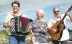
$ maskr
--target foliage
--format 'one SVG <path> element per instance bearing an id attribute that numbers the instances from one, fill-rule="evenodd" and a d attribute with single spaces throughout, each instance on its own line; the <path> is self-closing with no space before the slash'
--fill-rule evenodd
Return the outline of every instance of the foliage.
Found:
<path id="1" fill-rule="evenodd" d="M 5 31 L 7 30 L 0 30 L 0 44 L 7 44 L 8 40 L 8 32 Z"/>

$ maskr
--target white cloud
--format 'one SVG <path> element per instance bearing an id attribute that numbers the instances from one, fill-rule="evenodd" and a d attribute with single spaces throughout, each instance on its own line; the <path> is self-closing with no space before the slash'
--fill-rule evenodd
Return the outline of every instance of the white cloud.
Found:
<path id="1" fill-rule="evenodd" d="M 65 6 L 61 5 L 63 6 L 59 6 L 61 10 L 64 10 L 65 12 L 69 10 L 67 9 L 69 9 L 71 5 L 63 5 Z"/>
<path id="2" fill-rule="evenodd" d="M 62 0 L 19 0 L 21 3 L 22 8 L 21 9 L 25 11 L 29 11 L 36 10 L 38 9 L 47 7 L 61 2 L 65 2 Z"/>
<path id="3" fill-rule="evenodd" d="M 21 4 L 21 10 L 24 11 L 31 11 L 43 8 L 45 8 L 52 5 L 62 2 L 60 3 L 65 2 L 67 2 L 67 0 L 18 0 Z M 0 0 L 0 5 L 9 4 L 13 1 L 15 0 Z M 70 1 L 72 0 L 68 0 Z"/>

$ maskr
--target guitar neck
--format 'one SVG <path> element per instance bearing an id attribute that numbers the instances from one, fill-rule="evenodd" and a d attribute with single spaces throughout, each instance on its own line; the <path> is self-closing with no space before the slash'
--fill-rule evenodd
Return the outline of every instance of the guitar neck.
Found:
<path id="1" fill-rule="evenodd" d="M 67 13 L 72 10 L 72 5 L 71 5 L 68 10 L 65 14 L 65 15 L 61 21 L 62 23 L 64 19 L 65 18 Z"/>
<path id="2" fill-rule="evenodd" d="M 72 5 L 71 5 L 68 10 L 65 14 L 62 20 L 61 21 L 62 23 L 65 18 L 67 13 L 72 10 Z"/>
<path id="3" fill-rule="evenodd" d="M 62 23 L 65 18 L 68 12 L 69 11 L 67 11 L 61 21 Z"/>

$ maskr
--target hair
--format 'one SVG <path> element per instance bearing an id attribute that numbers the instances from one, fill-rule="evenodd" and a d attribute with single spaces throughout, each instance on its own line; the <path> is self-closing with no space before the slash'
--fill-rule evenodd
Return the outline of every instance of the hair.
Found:
<path id="1" fill-rule="evenodd" d="M 43 14 L 41 17 L 44 18 L 44 12 L 42 9 L 40 9 L 36 11 L 38 12 L 36 13 L 40 13 Z"/>
<path id="2" fill-rule="evenodd" d="M 56 7 L 54 8 L 53 9 L 53 13 L 55 9 L 59 9 L 60 11 L 60 8 Z"/>
<path id="3" fill-rule="evenodd" d="M 11 6 L 13 6 L 13 4 L 17 4 L 20 8 L 20 3 L 17 1 L 15 1 L 11 3 Z"/>

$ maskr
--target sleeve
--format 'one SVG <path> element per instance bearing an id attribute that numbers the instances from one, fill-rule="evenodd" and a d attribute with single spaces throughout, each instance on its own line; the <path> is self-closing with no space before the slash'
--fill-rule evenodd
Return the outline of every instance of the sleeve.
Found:
<path id="1" fill-rule="evenodd" d="M 52 25 L 52 19 L 48 22 L 48 26 L 49 28 L 52 27 L 53 23 Z"/>
<path id="2" fill-rule="evenodd" d="M 66 16 L 66 19 L 69 20 L 70 20 L 69 16 Z"/>
<path id="3" fill-rule="evenodd" d="M 29 22 L 33 22 L 33 20 L 29 18 Z"/>
<path id="4" fill-rule="evenodd" d="M 4 22 L 9 22 L 10 20 L 13 16 L 9 14 L 9 15 L 6 16 Z"/>
<path id="5" fill-rule="evenodd" d="M 33 22 L 30 22 L 29 25 L 29 29 L 32 30 L 33 24 Z"/>
<path id="6" fill-rule="evenodd" d="M 28 32 L 33 33 L 32 31 L 33 27 L 33 22 L 30 22 L 29 27 L 30 31 Z"/>
<path id="7" fill-rule="evenodd" d="M 3 24 L 4 28 L 5 27 L 10 23 L 10 20 L 13 16 L 9 14 L 5 17 Z"/>
<path id="8" fill-rule="evenodd" d="M 66 25 L 68 24 L 66 23 L 71 21 L 69 17 L 70 16 L 66 16 L 66 18 L 64 20 L 65 27 Z"/>
<path id="9" fill-rule="evenodd" d="M 48 31 L 48 27 L 47 23 L 45 23 L 45 27 L 46 33 Z"/>

